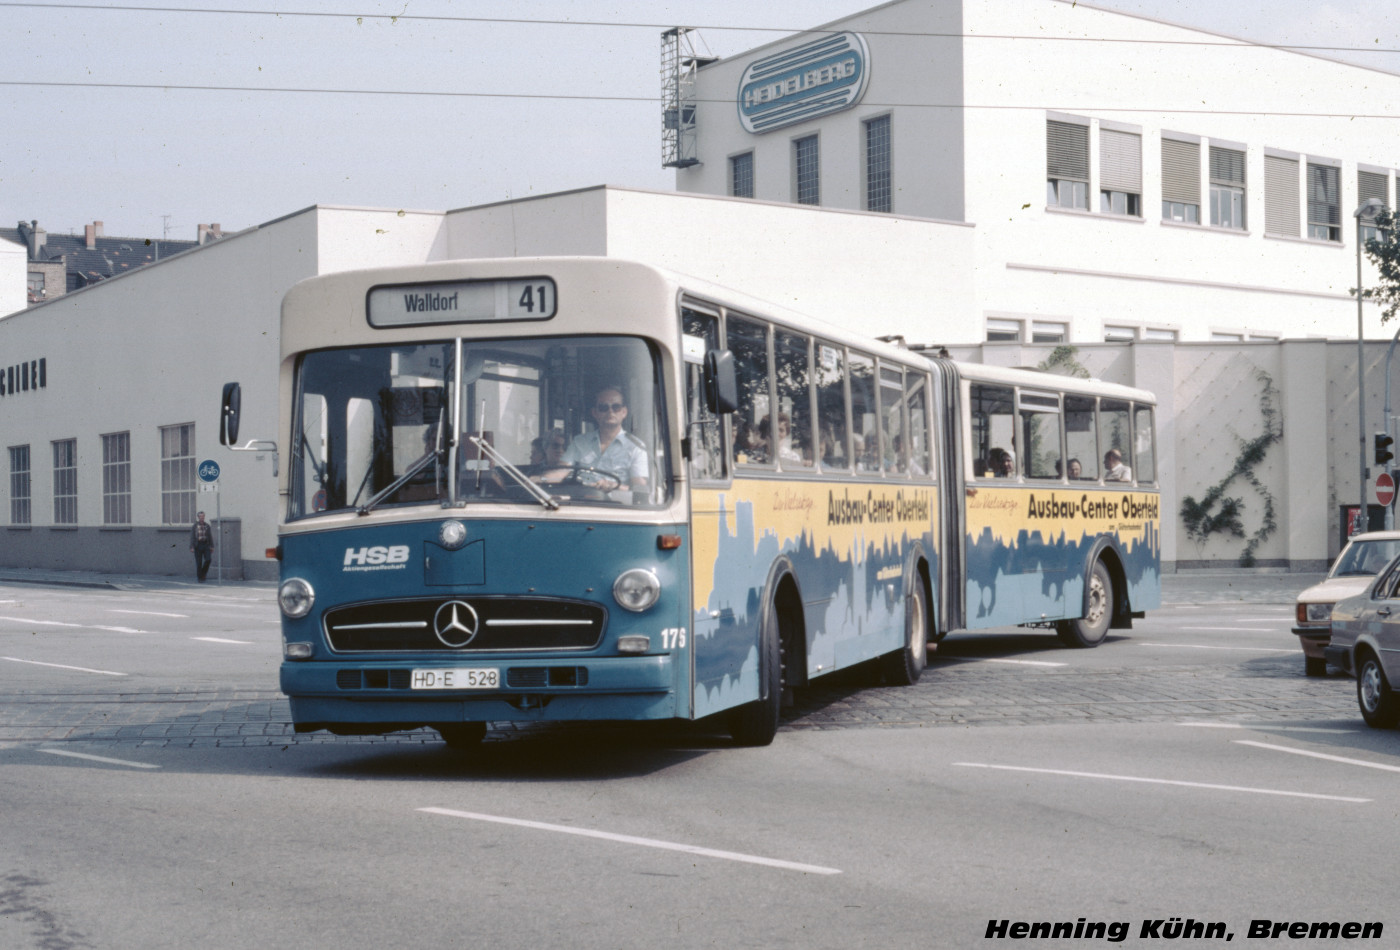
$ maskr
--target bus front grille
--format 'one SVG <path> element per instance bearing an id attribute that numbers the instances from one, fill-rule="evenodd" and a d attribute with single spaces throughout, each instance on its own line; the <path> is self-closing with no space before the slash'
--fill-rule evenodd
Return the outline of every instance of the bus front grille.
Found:
<path id="1" fill-rule="evenodd" d="M 436 598 L 364 603 L 329 609 L 322 620 L 328 644 L 336 652 L 401 653 L 471 653 L 592 649 L 600 643 L 606 620 L 606 610 L 596 603 L 542 599 L 466 597 L 453 599 Z"/>

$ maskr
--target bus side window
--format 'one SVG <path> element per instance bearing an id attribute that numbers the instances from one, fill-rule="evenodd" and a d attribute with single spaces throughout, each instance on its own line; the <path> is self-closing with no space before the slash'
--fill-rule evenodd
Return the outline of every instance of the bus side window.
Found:
<path id="1" fill-rule="evenodd" d="M 969 446 L 973 454 L 974 475 L 978 478 L 1014 478 L 1016 473 L 1015 460 L 1015 403 L 1012 388 L 973 383 L 970 387 L 969 400 L 972 430 Z"/>
<path id="2" fill-rule="evenodd" d="M 928 415 L 926 405 L 927 375 L 906 368 L 905 383 L 906 418 L 908 427 L 908 459 L 909 473 L 916 477 L 924 477 L 933 472 L 928 427 Z"/>
<path id="3" fill-rule="evenodd" d="M 884 467 L 887 474 L 908 474 L 907 444 L 904 429 L 903 377 L 901 368 L 882 364 L 879 371 L 880 384 L 879 388 Z"/>
<path id="4" fill-rule="evenodd" d="M 853 352 L 850 356 L 849 377 L 851 396 L 851 419 L 853 438 L 853 449 L 857 472 L 880 472 L 880 457 L 878 411 L 876 396 L 875 362 L 873 358 Z"/>
<path id="5" fill-rule="evenodd" d="M 723 443 L 723 426 L 720 418 L 709 411 L 704 386 L 704 363 L 686 361 L 687 431 L 681 435 L 689 438 L 691 447 L 690 475 L 697 480 L 723 480 L 726 476 L 726 456 Z M 682 331 L 685 336 L 697 339 L 702 342 L 701 353 L 720 348 L 717 316 L 682 307 Z"/>
<path id="6" fill-rule="evenodd" d="M 1024 448 L 1021 470 L 1026 477 L 1038 479 L 1060 479 L 1064 469 L 1061 447 L 1059 395 L 1021 391 L 1020 397 L 1020 443 Z"/>
<path id="7" fill-rule="evenodd" d="M 1131 470 L 1132 458 L 1130 404 L 1123 401 L 1102 399 L 1099 408 L 1099 449 L 1103 454 L 1104 480 L 1116 482 L 1131 482 L 1133 478 Z"/>
<path id="8" fill-rule="evenodd" d="M 771 429 L 770 414 L 771 406 L 766 326 L 731 315 L 727 322 L 727 345 L 734 355 L 740 405 L 734 416 L 734 456 L 736 464 L 769 465 L 772 461 L 771 433 L 764 431 L 766 427 Z"/>
<path id="9" fill-rule="evenodd" d="M 1095 398 L 1067 394 L 1064 398 L 1064 421 L 1066 437 L 1067 475 L 1070 481 L 1096 481 L 1099 476 L 1100 457 L 1098 449 L 1095 421 Z"/>
<path id="10" fill-rule="evenodd" d="M 774 329 L 774 345 L 779 421 L 775 455 L 784 468 L 810 468 L 814 461 L 809 360 L 810 341 L 807 337 L 789 331 Z M 782 434 L 785 423 L 788 431 L 786 435 Z"/>
<path id="11" fill-rule="evenodd" d="M 851 471 L 852 459 L 849 445 L 845 382 L 846 377 L 844 351 L 840 347 L 818 342 L 815 349 L 817 358 L 815 368 L 820 456 L 823 469 L 829 471 Z"/>
<path id="12" fill-rule="evenodd" d="M 1153 410 L 1150 406 L 1136 405 L 1134 416 L 1134 464 L 1136 471 L 1136 480 L 1140 483 L 1156 482 Z"/>

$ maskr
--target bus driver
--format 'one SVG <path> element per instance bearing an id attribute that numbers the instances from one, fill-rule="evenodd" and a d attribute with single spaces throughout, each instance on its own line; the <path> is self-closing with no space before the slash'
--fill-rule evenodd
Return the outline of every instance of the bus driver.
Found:
<path id="1" fill-rule="evenodd" d="M 619 386 L 609 385 L 597 390 L 591 411 L 597 429 L 577 435 L 565 451 L 562 460 L 567 465 L 581 465 L 609 475 L 611 479 L 601 478 L 588 486 L 608 493 L 627 484 L 633 492 L 647 492 L 648 468 L 645 445 L 639 439 L 621 428 L 629 412 Z M 548 482 L 557 480 L 547 475 L 543 480 Z"/>

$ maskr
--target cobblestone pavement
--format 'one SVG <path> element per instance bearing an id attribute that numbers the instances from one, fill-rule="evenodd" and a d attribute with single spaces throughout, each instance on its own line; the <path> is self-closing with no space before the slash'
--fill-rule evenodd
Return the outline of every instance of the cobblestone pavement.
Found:
<path id="1" fill-rule="evenodd" d="M 959 656 L 938 655 L 915 687 L 882 687 L 867 668 L 844 671 L 799 692 L 784 715 L 783 731 L 879 728 L 934 728 L 1073 723 L 1181 721 L 1292 722 L 1357 718 L 1353 681 L 1337 676 L 1305 678 L 1295 653 L 1229 665 L 1134 668 L 1125 651 L 1123 665 L 1083 668 L 997 665 Z M 88 690 L 68 692 L 24 691 L 0 693 L 0 745 L 15 743 L 83 742 L 178 746 L 245 746 L 335 742 L 437 742 L 436 734 L 426 729 L 380 737 L 352 738 L 293 733 L 287 700 L 277 689 L 168 689 L 146 691 Z M 1291 603 L 1294 593 L 1315 579 L 1298 575 L 1241 575 L 1172 576 L 1164 587 L 1168 603 Z M 519 726 L 503 723 L 493 726 L 490 742 L 573 729 L 613 729 L 699 741 L 720 731 L 705 724 L 649 726 Z"/>
<path id="2" fill-rule="evenodd" d="M 846 671 L 798 693 L 784 716 L 784 731 L 878 728 L 933 728 L 1066 723 L 1182 721 L 1293 722 L 1357 718 L 1354 686 L 1340 677 L 1304 678 L 1295 656 L 1243 674 L 1236 667 L 1072 670 L 994 667 L 973 662 L 945 661 L 932 664 L 916 687 L 894 688 L 876 685 L 868 670 Z M 0 742 L 87 742 L 182 746 L 237 746 L 327 742 L 437 742 L 435 733 L 423 730 L 384 737 L 345 738 L 322 733 L 297 735 L 292 731 L 287 700 L 278 690 L 169 690 L 142 692 L 25 692 L 0 695 Z M 560 729 L 624 728 L 591 726 L 532 726 L 495 725 L 490 739 L 500 741 Z M 703 723 L 670 731 L 697 739 L 709 733 Z"/>

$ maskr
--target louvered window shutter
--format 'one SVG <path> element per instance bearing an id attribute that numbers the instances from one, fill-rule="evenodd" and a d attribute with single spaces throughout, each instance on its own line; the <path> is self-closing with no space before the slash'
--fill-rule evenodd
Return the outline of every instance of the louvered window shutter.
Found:
<path id="1" fill-rule="evenodd" d="M 1113 191 L 1141 195 L 1142 184 L 1141 137 L 1137 134 L 1101 129 L 1100 134 L 1101 156 L 1100 179 L 1100 190 Z"/>
<path id="2" fill-rule="evenodd" d="M 1048 145 L 1048 179 L 1066 179 L 1089 182 L 1088 127 L 1054 121 L 1047 121 Z"/>
<path id="3" fill-rule="evenodd" d="M 1300 236 L 1300 202 L 1297 160 L 1265 155 L 1265 210 L 1266 214 L 1265 233 L 1296 237 Z"/>
<path id="4" fill-rule="evenodd" d="M 1185 142 L 1163 138 L 1162 143 L 1162 199 L 1167 202 L 1179 202 L 1199 206 L 1201 199 L 1200 149 L 1198 143 Z"/>

